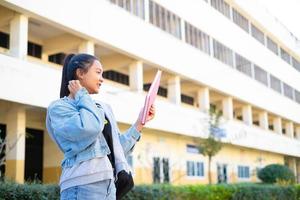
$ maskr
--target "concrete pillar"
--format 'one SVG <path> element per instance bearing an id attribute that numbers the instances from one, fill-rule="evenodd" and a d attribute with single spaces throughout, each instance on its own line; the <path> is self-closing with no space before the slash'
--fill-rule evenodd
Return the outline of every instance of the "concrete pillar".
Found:
<path id="1" fill-rule="evenodd" d="M 49 55 L 45 53 L 42 53 L 42 60 L 46 62 L 48 62 Z"/>
<path id="2" fill-rule="evenodd" d="M 186 41 L 185 34 L 185 22 L 181 17 L 180 21 L 181 25 L 180 23 L 181 33 L 181 40 L 185 42 Z"/>
<path id="3" fill-rule="evenodd" d="M 259 125 L 262 129 L 267 130 L 269 129 L 268 118 L 268 113 L 265 111 L 261 112 L 259 114 Z"/>
<path id="4" fill-rule="evenodd" d="M 181 102 L 181 94 L 180 77 L 178 76 L 173 76 L 168 79 L 168 99 L 173 103 L 179 105 Z"/>
<path id="5" fill-rule="evenodd" d="M 296 129 L 296 136 L 295 136 L 299 141 L 300 139 L 300 126 L 297 126 Z"/>
<path id="6" fill-rule="evenodd" d="M 86 53 L 92 55 L 96 54 L 95 53 L 95 47 L 94 42 L 90 41 L 84 41 L 81 43 L 80 44 L 78 48 L 78 52 L 81 53 Z"/>
<path id="7" fill-rule="evenodd" d="M 141 92 L 143 91 L 143 62 L 141 61 L 137 61 L 130 64 L 129 69 L 129 79 L 130 77 L 129 84 L 132 91 Z"/>
<path id="8" fill-rule="evenodd" d="M 250 105 L 246 105 L 242 107 L 242 115 L 244 123 L 248 125 L 252 125 L 253 124 L 252 113 L 252 106 Z"/>
<path id="9" fill-rule="evenodd" d="M 8 144 L 6 147 L 6 167 L 5 176 L 9 179 L 11 179 L 19 183 L 23 183 L 24 181 L 25 158 L 25 142 L 26 120 L 26 115 L 25 108 L 19 105 L 14 105 L 9 111 L 7 115 L 7 139 Z"/>
<path id="10" fill-rule="evenodd" d="M 294 127 L 293 122 L 287 122 L 285 125 L 286 135 L 289 137 L 294 138 Z"/>
<path id="11" fill-rule="evenodd" d="M 273 121 L 274 131 L 279 134 L 282 134 L 282 121 L 280 117 L 277 117 L 273 119 Z"/>
<path id="12" fill-rule="evenodd" d="M 149 22 L 150 20 L 150 16 L 149 11 L 150 9 L 149 4 L 149 0 L 144 0 L 144 18 L 146 22 Z"/>
<path id="13" fill-rule="evenodd" d="M 294 173 L 295 179 L 297 175 L 297 167 L 296 158 L 292 157 L 288 157 L 288 166 L 292 171 Z"/>
<path id="14" fill-rule="evenodd" d="M 223 99 L 222 102 L 222 110 L 224 118 L 226 118 L 228 120 L 232 120 L 233 118 L 233 102 L 232 97 L 227 97 Z"/>
<path id="15" fill-rule="evenodd" d="M 296 159 L 296 172 L 297 170 L 296 179 L 296 183 L 298 183 L 299 185 L 300 181 L 300 159 Z"/>
<path id="16" fill-rule="evenodd" d="M 13 18 L 10 23 L 10 55 L 11 55 L 20 59 L 26 60 L 27 56 L 28 35 L 28 17 L 25 16 L 20 14 L 16 14 Z"/>
<path id="17" fill-rule="evenodd" d="M 199 107 L 202 112 L 208 112 L 210 108 L 209 91 L 210 90 L 206 87 L 204 88 L 202 88 L 197 91 L 197 99 Z"/>

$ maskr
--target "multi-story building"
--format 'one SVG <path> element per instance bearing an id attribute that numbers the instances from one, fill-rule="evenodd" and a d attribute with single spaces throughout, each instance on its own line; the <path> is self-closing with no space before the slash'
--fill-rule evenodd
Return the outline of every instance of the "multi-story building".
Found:
<path id="1" fill-rule="evenodd" d="M 136 119 L 143 104 L 146 93 L 157 69 L 163 70 L 159 95 L 156 101 L 156 118 L 144 127 L 141 140 L 137 144 L 133 153 L 128 159 L 132 167 L 136 183 L 169 182 L 175 184 L 208 183 L 208 158 L 202 155 L 196 144 L 196 139 L 205 137 L 205 125 L 209 108 L 213 107 L 222 111 L 222 126 L 225 130 L 224 145 L 222 149 L 212 160 L 212 170 L 213 182 L 226 182 L 257 181 L 256 175 L 258 170 L 268 164 L 277 163 L 288 165 L 299 179 L 300 169 L 300 49 L 298 40 L 254 1 L 248 0 L 110 0 L 94 0 L 78 1 L 56 0 L 47 1 L 21 0 L 0 0 L 0 121 L 1 137 L 9 139 L 6 145 L 6 165 L 0 169 L 5 176 L 20 182 L 29 179 L 38 178 L 46 183 L 59 181 L 60 172 L 60 161 L 64 157 L 49 136 L 45 127 L 46 109 L 50 102 L 59 98 L 62 64 L 65 54 L 83 52 L 97 55 L 104 67 L 104 84 L 93 98 L 107 102 L 113 107 L 121 132 L 125 131 Z"/>

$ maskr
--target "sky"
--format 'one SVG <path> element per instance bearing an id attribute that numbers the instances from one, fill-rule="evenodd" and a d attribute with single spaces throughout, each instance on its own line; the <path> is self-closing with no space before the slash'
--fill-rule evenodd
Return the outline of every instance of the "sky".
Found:
<path id="1" fill-rule="evenodd" d="M 259 4 L 263 6 L 274 16 L 291 32 L 300 40 L 300 0 L 256 0 L 260 3 Z"/>

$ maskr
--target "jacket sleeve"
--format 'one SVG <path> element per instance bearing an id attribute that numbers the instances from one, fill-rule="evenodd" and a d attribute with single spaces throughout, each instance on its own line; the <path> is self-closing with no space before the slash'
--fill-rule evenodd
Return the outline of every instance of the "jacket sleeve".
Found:
<path id="1" fill-rule="evenodd" d="M 141 136 L 140 132 L 138 131 L 134 125 L 133 125 L 123 133 L 122 132 L 121 134 L 119 130 L 119 135 L 120 142 L 124 151 L 125 156 L 126 156 L 130 155 L 133 151 L 135 145 L 138 140 L 139 142 L 139 140 Z"/>
<path id="2" fill-rule="evenodd" d="M 121 133 L 118 126 L 116 121 L 112 110 L 110 106 L 108 104 L 107 106 L 110 110 L 111 114 L 113 117 L 116 124 L 115 124 L 117 128 L 120 141 L 122 147 L 125 155 L 126 157 L 130 154 L 131 154 L 137 141 L 139 141 L 141 136 L 141 133 L 137 130 L 135 126 L 133 125 L 123 133 Z"/>
<path id="3" fill-rule="evenodd" d="M 59 135 L 64 138 L 71 141 L 76 142 L 81 146 L 87 146 L 93 142 L 96 138 L 100 132 L 104 125 L 104 111 L 99 110 L 85 88 L 81 88 L 75 95 L 75 107 L 71 105 L 67 104 L 59 104 L 59 103 L 49 106 L 48 111 L 50 121 L 54 134 Z"/>

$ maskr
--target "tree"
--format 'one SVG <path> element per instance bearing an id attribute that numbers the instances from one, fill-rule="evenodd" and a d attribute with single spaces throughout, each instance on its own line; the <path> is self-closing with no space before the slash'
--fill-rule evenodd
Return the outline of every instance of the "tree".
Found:
<path id="1" fill-rule="evenodd" d="M 19 140 L 24 134 L 19 134 L 18 137 L 11 142 L 8 141 L 7 137 L 6 137 L 2 139 L 0 137 L 0 167 L 5 166 L 6 162 L 6 155 L 13 150 L 16 146 Z M 1 174 L 1 170 L 0 172 L 0 178 L 3 178 L 4 174 Z"/>
<path id="2" fill-rule="evenodd" d="M 220 128 L 220 119 L 222 115 L 222 112 L 214 108 L 209 109 L 208 128 L 208 137 L 204 139 L 198 138 L 196 142 L 200 152 L 205 156 L 208 156 L 208 176 L 209 184 L 213 183 L 212 182 L 211 173 L 211 161 L 214 156 L 221 150 L 222 146 L 221 139 L 224 135 L 224 130 Z"/>

